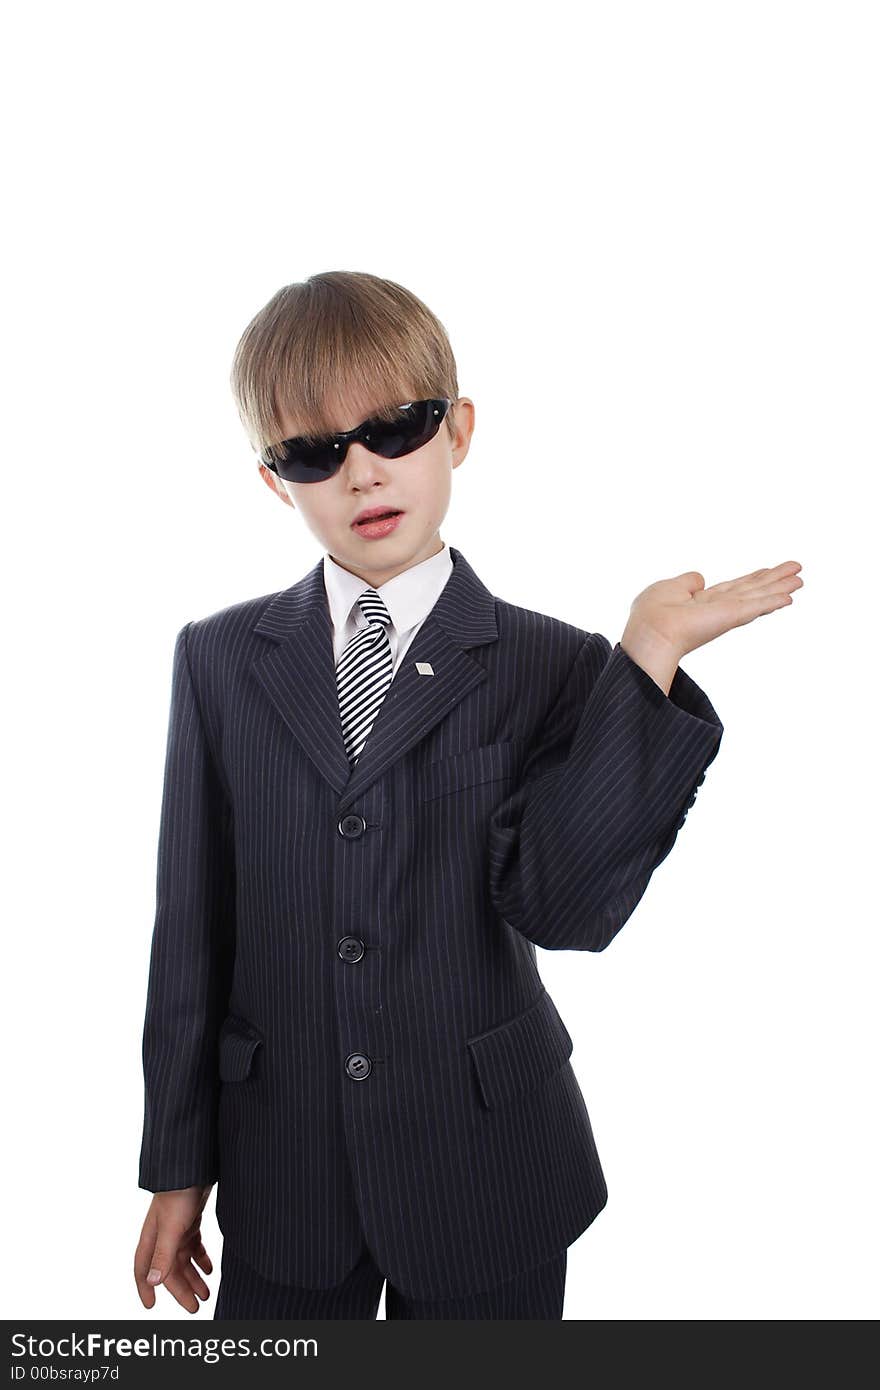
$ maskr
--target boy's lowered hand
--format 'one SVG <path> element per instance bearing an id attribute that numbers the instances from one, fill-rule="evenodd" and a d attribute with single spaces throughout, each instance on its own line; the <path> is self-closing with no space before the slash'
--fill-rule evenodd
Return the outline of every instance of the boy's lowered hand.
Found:
<path id="1" fill-rule="evenodd" d="M 200 1297 L 204 1302 L 211 1294 L 195 1265 L 209 1275 L 214 1268 L 202 1242 L 200 1231 L 201 1216 L 213 1183 L 206 1186 L 155 1193 L 147 1214 L 135 1254 L 134 1273 L 140 1299 L 145 1307 L 152 1308 L 156 1302 L 154 1286 L 162 1283 L 183 1308 L 192 1313 L 198 1311 Z"/>
<path id="2" fill-rule="evenodd" d="M 650 585 L 634 599 L 620 645 L 630 658 L 645 669 L 667 694 L 677 666 L 682 656 L 722 634 L 792 602 L 791 592 L 804 584 L 796 573 L 802 568 L 798 562 L 790 561 L 769 569 L 765 568 L 707 588 L 700 572 L 688 572 Z"/>

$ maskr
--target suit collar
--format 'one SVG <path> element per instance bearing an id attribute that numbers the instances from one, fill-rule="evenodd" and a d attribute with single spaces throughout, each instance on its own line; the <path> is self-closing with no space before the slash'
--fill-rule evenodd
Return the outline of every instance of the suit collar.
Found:
<path id="1" fill-rule="evenodd" d="M 359 761 L 351 770 L 344 746 L 336 687 L 332 624 L 324 581 L 323 556 L 301 580 L 275 596 L 263 610 L 253 630 L 274 643 L 254 658 L 253 671 L 283 719 L 322 775 L 339 794 L 340 814 L 379 776 L 429 732 L 472 688 L 486 679 L 486 670 L 468 650 L 498 640 L 495 599 L 458 549 L 449 547 L 453 571 L 406 653 L 379 710 Z M 429 663 L 434 675 L 420 674 L 415 663 Z"/>

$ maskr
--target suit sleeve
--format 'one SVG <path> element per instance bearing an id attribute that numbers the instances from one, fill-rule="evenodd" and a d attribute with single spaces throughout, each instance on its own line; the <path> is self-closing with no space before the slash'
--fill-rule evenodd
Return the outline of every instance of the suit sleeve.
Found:
<path id="1" fill-rule="evenodd" d="M 218 1178 L 216 1141 L 217 1073 L 217 1037 L 229 996 L 234 935 L 234 869 L 231 807 L 209 746 L 188 659 L 189 623 L 177 634 L 173 662 L 172 689 L 159 834 L 155 910 L 142 1049 L 145 1095 L 139 1186 L 153 1192 L 210 1184 Z"/>
<path id="2" fill-rule="evenodd" d="M 525 763 L 519 787 L 493 810 L 489 828 L 489 872 L 491 899 L 500 916 L 533 943 L 546 949 L 603 951 L 632 914 L 656 868 L 670 852 L 708 767 L 717 754 L 724 727 L 702 689 L 678 666 L 668 696 L 645 670 L 599 632 L 588 635 Z"/>

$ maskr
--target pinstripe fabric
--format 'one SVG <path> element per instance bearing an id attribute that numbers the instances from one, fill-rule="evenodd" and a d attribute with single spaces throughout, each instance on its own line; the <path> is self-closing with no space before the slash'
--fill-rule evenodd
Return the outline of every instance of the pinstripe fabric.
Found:
<path id="1" fill-rule="evenodd" d="M 493 597 L 461 553 L 450 546 L 454 569 L 397 671 L 354 769 L 346 756 L 336 695 L 331 624 L 320 562 L 291 588 L 235 605 L 186 625 L 176 637 L 159 842 L 156 909 L 143 1040 L 145 1107 L 139 1183 L 150 1192 L 218 1181 L 217 1217 L 228 1246 L 268 1281 L 323 1289 L 340 1283 L 359 1260 L 364 1236 L 379 1268 L 405 1297 L 426 1301 L 479 1292 L 510 1279 L 572 1244 L 605 1205 L 607 1190 L 584 1100 L 571 1065 L 572 1039 L 538 973 L 535 945 L 557 950 L 602 951 L 630 917 L 656 868 L 670 851 L 722 738 L 722 724 L 704 693 L 679 666 L 668 695 L 606 637 Z M 430 662 L 434 677 L 420 678 L 415 663 Z"/>
<path id="2" fill-rule="evenodd" d="M 368 621 L 368 626 L 358 631 L 346 647 L 336 668 L 336 678 L 343 738 L 349 760 L 353 763 L 359 758 L 376 715 L 391 682 L 393 670 L 393 660 L 387 627 L 391 620 L 384 603 L 376 591 L 369 587 L 356 602 Z"/>
<path id="3" fill-rule="evenodd" d="M 222 1253 L 221 1280 L 213 1315 L 214 1319 L 375 1319 L 385 1280 L 365 1245 L 360 1259 L 340 1284 L 324 1291 L 268 1282 L 237 1257 L 225 1241 Z M 412 1319 L 546 1319 L 562 1320 L 567 1266 L 567 1249 L 534 1269 L 526 1270 L 491 1290 L 439 1300 L 415 1300 L 407 1298 L 389 1283 L 386 1290 L 386 1316 L 387 1320 Z"/>

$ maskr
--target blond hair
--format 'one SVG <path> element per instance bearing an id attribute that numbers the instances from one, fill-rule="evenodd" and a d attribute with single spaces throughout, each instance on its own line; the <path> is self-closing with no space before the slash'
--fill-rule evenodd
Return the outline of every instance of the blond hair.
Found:
<path id="1" fill-rule="evenodd" d="M 311 440 L 335 431 L 330 414 L 341 401 L 356 414 L 352 424 L 369 417 L 393 418 L 397 407 L 413 400 L 448 397 L 454 403 L 458 397 L 457 368 L 445 327 L 418 297 L 398 283 L 363 272 L 327 271 L 280 288 L 250 322 L 236 346 L 230 380 L 239 415 L 253 449 L 258 452 L 279 444 L 284 436 L 281 413 L 296 419 L 299 434 Z M 451 407 L 445 422 L 453 438 L 455 433 Z"/>

